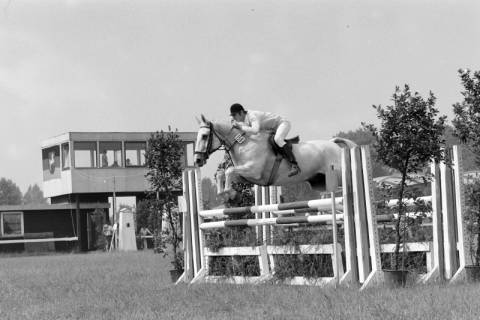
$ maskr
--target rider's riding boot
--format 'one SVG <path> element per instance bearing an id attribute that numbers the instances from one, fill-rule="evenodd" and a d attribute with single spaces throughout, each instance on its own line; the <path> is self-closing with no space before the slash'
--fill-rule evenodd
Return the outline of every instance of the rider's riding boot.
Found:
<path id="1" fill-rule="evenodd" d="M 298 165 L 294 154 L 292 149 L 292 145 L 288 143 L 284 145 L 282 149 L 288 161 L 290 162 L 291 166 L 290 170 L 288 174 L 289 177 L 296 175 L 301 171 Z"/>

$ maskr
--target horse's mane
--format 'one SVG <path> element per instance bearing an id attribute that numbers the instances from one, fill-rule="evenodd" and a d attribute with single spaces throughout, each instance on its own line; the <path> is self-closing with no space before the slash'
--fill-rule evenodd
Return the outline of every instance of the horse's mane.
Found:
<path id="1" fill-rule="evenodd" d="M 232 130 L 232 126 L 231 122 L 227 121 L 211 121 L 215 130 L 220 133 L 224 135 L 226 135 Z"/>

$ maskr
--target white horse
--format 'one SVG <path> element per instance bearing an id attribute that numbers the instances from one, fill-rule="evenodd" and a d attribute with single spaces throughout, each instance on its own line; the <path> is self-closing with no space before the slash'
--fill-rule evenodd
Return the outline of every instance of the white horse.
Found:
<path id="1" fill-rule="evenodd" d="M 225 190 L 218 189 L 218 193 L 228 193 L 232 200 L 236 193 L 232 188 L 232 182 L 242 178 L 251 183 L 264 186 L 269 185 L 282 186 L 308 181 L 314 190 L 324 191 L 326 186 L 326 179 L 325 174 L 332 166 L 337 174 L 339 185 L 341 185 L 341 146 L 352 147 L 357 145 L 348 139 L 336 138 L 328 141 L 320 140 L 309 141 L 293 144 L 293 151 L 302 172 L 294 176 L 288 178 L 289 164 L 286 159 L 282 159 L 275 171 L 274 167 L 277 157 L 269 141 L 271 133 L 262 131 L 257 134 L 245 137 L 240 130 L 233 128 L 231 124 L 227 122 L 222 123 L 209 121 L 202 114 L 195 149 L 195 164 L 200 167 L 205 164 L 210 154 L 224 147 L 230 156 L 234 165 L 225 170 Z"/>

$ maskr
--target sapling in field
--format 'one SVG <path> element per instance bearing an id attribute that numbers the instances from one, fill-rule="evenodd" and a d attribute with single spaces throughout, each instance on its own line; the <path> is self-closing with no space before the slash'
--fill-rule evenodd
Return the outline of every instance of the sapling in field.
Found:
<path id="1" fill-rule="evenodd" d="M 436 98 L 431 92 L 426 100 L 418 92 L 412 93 L 409 86 L 405 85 L 403 89 L 397 87 L 392 97 L 392 104 L 384 107 L 380 105 L 374 107 L 377 113 L 377 117 L 381 122 L 378 128 L 373 124 L 363 124 L 375 137 L 374 145 L 379 160 L 389 167 L 399 171 L 401 180 L 396 191 L 397 206 L 395 209 L 398 213 L 398 218 L 395 222 L 395 238 L 394 269 L 398 270 L 405 267 L 400 261 L 400 249 L 402 242 L 405 243 L 406 236 L 407 220 L 406 214 L 407 208 L 405 201 L 409 192 L 407 185 L 412 176 L 419 173 L 432 161 L 438 162 L 444 160 L 444 153 L 441 148 L 444 143 L 443 134 L 445 127 L 446 116 L 438 116 L 439 112 L 435 107 Z"/>

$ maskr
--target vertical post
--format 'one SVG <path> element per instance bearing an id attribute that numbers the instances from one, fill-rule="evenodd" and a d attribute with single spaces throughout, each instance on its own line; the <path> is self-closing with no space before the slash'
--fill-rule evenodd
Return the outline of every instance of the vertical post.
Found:
<path id="1" fill-rule="evenodd" d="M 262 187 L 255 185 L 254 186 L 255 206 L 259 206 L 263 204 L 262 201 L 262 190 L 261 192 Z M 256 233 L 256 237 L 257 243 L 263 243 L 263 230 L 262 226 L 257 226 L 255 227 Z M 262 213 L 256 211 L 255 215 L 255 219 L 261 219 L 262 217 Z"/>
<path id="2" fill-rule="evenodd" d="M 431 163 L 431 170 L 432 177 L 431 188 L 432 219 L 433 251 L 433 264 L 432 269 L 425 277 L 422 281 L 423 283 L 432 282 L 445 279 L 444 261 L 443 238 L 442 208 L 441 189 L 441 182 L 440 169 L 438 163 Z"/>
<path id="3" fill-rule="evenodd" d="M 363 283 L 370 272 L 369 256 L 368 249 L 368 233 L 366 217 L 365 198 L 363 179 L 362 173 L 361 156 L 359 147 L 355 147 L 351 149 L 352 175 L 353 194 L 354 206 L 354 215 L 355 227 L 356 243 L 358 267 L 359 281 Z"/>
<path id="4" fill-rule="evenodd" d="M 331 165 L 329 169 L 326 173 L 326 191 L 329 191 L 331 196 L 332 223 L 333 245 L 333 260 L 332 258 L 333 265 L 334 281 L 336 287 L 339 283 L 340 278 L 339 273 L 339 259 L 337 223 L 336 214 L 335 192 L 338 186 L 338 179 L 333 165 Z"/>
<path id="5" fill-rule="evenodd" d="M 265 244 L 269 244 L 270 240 L 270 226 L 264 225 L 263 227 L 262 225 L 263 243 Z M 268 187 L 261 187 L 262 193 L 262 203 L 265 204 L 269 204 L 269 191 Z M 265 219 L 270 217 L 270 212 L 262 212 L 262 218 Z"/>
<path id="6" fill-rule="evenodd" d="M 338 262 L 339 256 L 338 243 L 337 226 L 336 213 L 335 196 L 335 192 L 331 192 L 332 202 L 332 223 L 333 241 L 334 265 L 333 267 L 334 271 L 335 285 L 339 285 L 339 267 Z"/>
<path id="7" fill-rule="evenodd" d="M 467 252 L 469 251 L 468 244 L 465 240 L 465 236 L 467 233 L 466 227 L 464 222 L 465 206 L 465 196 L 463 180 L 463 166 L 462 151 L 459 146 L 453 146 L 454 184 L 455 205 L 456 209 L 457 244 L 459 263 L 458 269 L 452 277 L 451 282 L 454 283 L 464 279 L 465 277 L 465 267 L 467 263 Z M 470 260 L 469 264 L 473 262 Z"/>
<path id="8" fill-rule="evenodd" d="M 188 173 L 190 209 L 191 211 L 190 219 L 190 223 L 192 231 L 192 248 L 193 256 L 194 278 L 202 267 L 201 262 L 201 256 L 203 256 L 203 252 L 201 252 L 199 241 L 199 234 L 200 232 L 198 222 L 198 211 L 195 186 L 196 188 L 195 177 L 195 172 L 192 170 L 188 172 Z"/>
<path id="9" fill-rule="evenodd" d="M 384 277 L 381 265 L 381 260 L 379 239 L 378 235 L 377 218 L 373 183 L 372 170 L 369 147 L 367 146 L 362 146 L 361 151 L 363 166 L 362 166 L 365 196 L 365 202 L 367 218 L 369 241 L 369 250 L 371 262 L 371 272 L 360 289 L 362 290 L 372 285 L 376 285 L 383 281 Z"/>
<path id="10" fill-rule="evenodd" d="M 188 257 L 187 254 L 187 236 L 188 238 L 187 232 L 186 215 L 187 215 L 185 205 L 185 199 L 182 195 L 179 200 L 179 213 L 181 214 L 182 228 L 182 249 L 184 253 L 184 265 L 183 269 L 184 269 L 183 273 L 176 283 L 177 284 L 181 282 L 188 282 L 189 280 L 188 274 L 189 270 L 187 266 Z M 180 207 L 180 202 L 180 201 L 184 202 L 181 205 L 183 207 Z"/>
<path id="11" fill-rule="evenodd" d="M 270 186 L 268 187 L 269 191 L 269 204 L 275 204 L 279 203 L 278 198 L 278 188 L 280 187 L 274 186 Z M 267 231 L 268 230 L 270 241 L 274 242 L 273 241 L 274 237 L 274 228 L 269 226 L 268 227 Z M 269 211 L 268 216 L 269 217 L 273 217 L 273 213 Z"/>
<path id="12" fill-rule="evenodd" d="M 80 203 L 79 196 L 77 193 L 76 198 L 76 231 L 78 240 L 78 251 L 82 251 L 82 239 L 83 241 L 81 226 L 81 220 Z"/>
<path id="13" fill-rule="evenodd" d="M 126 163 L 126 158 L 125 145 L 125 141 L 122 141 L 121 144 L 121 149 L 122 147 L 120 158 L 121 156 L 121 165 L 122 163 L 121 167 L 127 168 Z M 139 161 L 138 163 L 140 163 Z"/>
<path id="14" fill-rule="evenodd" d="M 203 199 L 201 187 L 201 176 L 200 169 L 195 169 L 193 173 L 194 178 L 194 182 L 196 214 L 194 218 L 194 224 L 192 224 L 192 228 L 198 229 L 197 250 L 199 254 L 199 266 L 198 273 L 200 273 L 195 276 L 198 277 L 196 281 L 201 280 L 208 272 L 209 264 L 208 266 L 208 261 L 205 257 L 205 236 L 204 232 L 200 227 L 204 220 L 199 214 L 200 211 L 203 210 Z"/>
<path id="15" fill-rule="evenodd" d="M 191 222 L 191 218 L 192 212 L 190 199 L 191 197 L 189 189 L 189 171 L 185 170 L 182 175 L 183 181 L 182 180 L 183 190 L 183 196 L 185 200 L 185 211 L 183 216 L 184 222 L 184 229 L 183 240 L 185 249 L 184 254 L 184 260 L 185 282 L 190 282 L 195 276 L 194 272 L 195 272 L 193 265 L 194 254 L 193 251 L 193 230 Z"/>
<path id="16" fill-rule="evenodd" d="M 113 218 L 114 224 L 116 223 L 117 224 L 117 228 L 114 228 L 114 233 L 116 233 L 115 241 L 113 242 L 115 250 L 117 247 L 118 249 L 118 239 L 119 227 L 116 206 L 116 180 L 114 175 L 113 180 L 113 192 L 112 203 L 113 209 L 112 207 L 113 212 L 112 216 Z"/>
<path id="17" fill-rule="evenodd" d="M 352 187 L 352 174 L 350 150 L 344 148 L 342 151 L 342 186 L 343 202 L 344 224 L 345 249 L 346 269 L 344 276 L 340 279 L 340 283 L 358 282 L 358 266 L 356 252 L 356 244 L 354 224 L 353 192 Z"/>
<path id="18" fill-rule="evenodd" d="M 199 239 L 198 239 L 200 251 L 200 260 L 202 269 L 208 269 L 208 265 L 206 264 L 205 257 L 205 232 L 199 227 L 203 222 L 203 218 L 197 213 L 197 222 L 199 233 Z M 203 211 L 203 205 L 202 182 L 202 177 L 200 173 L 200 169 L 195 169 L 195 179 L 196 187 L 195 185 L 198 212 Z"/>
<path id="19" fill-rule="evenodd" d="M 441 181 L 442 197 L 443 231 L 444 231 L 444 243 L 445 279 L 451 279 L 454 273 L 458 269 L 458 265 L 456 257 L 456 236 L 454 210 L 454 201 L 452 183 L 452 170 L 445 163 L 441 163 L 440 167 L 442 179 Z"/>

